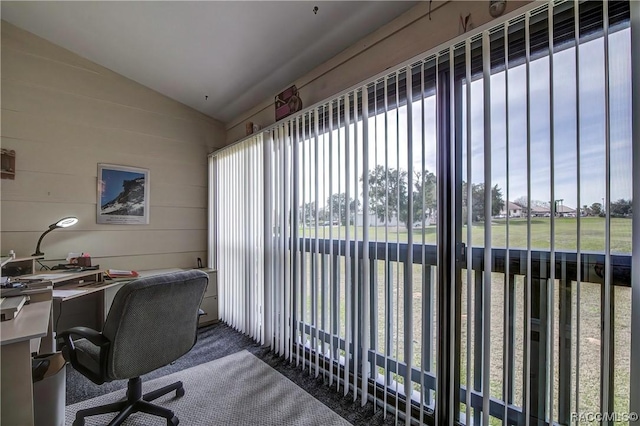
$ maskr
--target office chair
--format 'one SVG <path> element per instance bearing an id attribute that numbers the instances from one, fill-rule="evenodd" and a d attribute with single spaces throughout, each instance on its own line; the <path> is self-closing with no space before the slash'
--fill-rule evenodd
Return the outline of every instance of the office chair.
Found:
<path id="1" fill-rule="evenodd" d="M 179 421 L 173 411 L 151 403 L 155 399 L 175 390 L 177 398 L 183 396 L 185 392 L 181 381 L 142 395 L 142 382 L 140 376 L 171 363 L 189 351 L 195 345 L 200 305 L 208 283 L 208 275 L 202 271 L 190 270 L 138 279 L 125 285 L 117 292 L 101 333 L 86 327 L 75 327 L 60 333 L 64 343 L 63 349 L 74 368 L 97 385 L 115 380 L 128 379 L 126 400 L 78 411 L 73 426 L 84 426 L 84 417 L 114 412 L 119 412 L 109 425 L 121 425 L 131 413 L 142 412 L 166 418 L 168 426 L 177 425 Z M 82 337 L 74 342 L 72 336 Z"/>

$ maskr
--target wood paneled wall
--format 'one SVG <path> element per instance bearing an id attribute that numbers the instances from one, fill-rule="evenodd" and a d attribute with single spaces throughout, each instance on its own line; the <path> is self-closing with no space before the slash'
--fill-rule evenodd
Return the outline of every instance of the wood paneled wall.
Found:
<path id="1" fill-rule="evenodd" d="M 1 255 L 12 249 L 20 256 L 32 254 L 41 233 L 61 217 L 75 214 L 81 221 L 71 228 L 55 230 L 45 237 L 41 246 L 48 264 L 63 263 L 68 252 L 88 252 L 101 267 L 138 270 L 175 267 L 195 267 L 197 256 L 206 262 L 207 240 L 207 154 L 225 143 L 225 132 L 223 124 L 188 107 L 2 20 L 1 45 L 1 147 L 16 150 L 16 180 L 1 180 Z M 150 225 L 100 225 L 96 223 L 97 185 L 97 163 L 109 163 L 150 169 Z"/>

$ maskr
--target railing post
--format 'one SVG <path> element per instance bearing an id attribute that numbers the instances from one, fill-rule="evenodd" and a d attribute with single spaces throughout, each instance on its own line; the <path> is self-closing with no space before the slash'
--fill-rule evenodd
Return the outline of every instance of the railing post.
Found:
<path id="1" fill-rule="evenodd" d="M 391 262 L 387 259 L 385 259 L 385 270 L 386 274 L 385 279 L 385 285 L 386 299 L 388 302 L 386 309 L 385 321 L 386 325 L 385 330 L 385 355 L 388 359 L 392 353 L 393 347 L 392 339 L 393 321 L 393 291 L 392 287 L 393 281 L 393 267 Z M 389 385 L 391 377 L 387 368 L 385 370 L 385 386 Z"/>
<path id="2" fill-rule="evenodd" d="M 548 301 L 548 263 L 545 255 L 539 251 L 539 265 L 538 272 L 531 277 L 531 327 L 530 334 L 531 338 L 530 357 L 531 370 L 530 375 L 530 414 L 529 412 L 530 424 L 538 424 L 545 421 L 546 406 L 547 372 L 548 359 L 547 352 L 548 317 L 547 313 Z M 531 270 L 535 271 L 532 264 Z"/>
<path id="3" fill-rule="evenodd" d="M 332 320 L 332 331 L 331 329 L 332 338 L 336 340 L 333 344 L 333 351 L 332 355 L 333 359 L 339 359 L 339 311 L 340 303 L 339 305 L 340 297 L 340 263 L 339 261 L 340 257 L 334 252 L 331 260 L 332 262 L 331 286 L 332 290 L 332 306 L 335 307 L 331 312 Z M 340 240 L 338 244 L 342 243 Z"/>
<path id="4" fill-rule="evenodd" d="M 559 310 L 558 327 L 559 331 L 558 336 L 559 342 L 558 361 L 559 384 L 558 393 L 558 420 L 560 424 L 569 424 L 571 415 L 571 384 L 572 362 L 572 346 L 571 342 L 572 328 L 572 288 L 570 282 L 567 278 L 567 265 L 566 254 L 562 253 L 560 260 Z"/>
<path id="5" fill-rule="evenodd" d="M 356 314 L 357 321 L 354 321 L 354 327 L 358 337 L 358 354 L 361 354 L 368 349 L 363 345 L 364 339 L 364 329 L 363 302 L 361 298 L 364 293 L 363 289 L 365 284 L 363 278 L 363 273 L 364 263 L 362 258 L 356 258 L 355 262 L 357 270 L 357 280 L 354 292 L 358 292 L 358 302 L 356 305 L 356 297 L 352 298 Z M 354 357 L 354 374 L 359 375 L 365 375 L 365 365 L 362 365 L 362 357 L 359 355 Z M 354 392 L 358 393 L 358 387 L 354 385 Z M 362 250 L 358 250 L 359 254 L 362 254 Z M 354 347 L 354 355 L 355 353 L 355 345 Z"/>
<path id="6" fill-rule="evenodd" d="M 369 302 L 371 307 L 370 312 L 370 345 L 374 354 L 378 352 L 378 309 L 377 286 L 378 279 L 377 268 L 378 264 L 375 259 L 371 259 L 369 263 L 370 274 L 369 275 L 370 279 L 368 284 L 370 287 L 370 300 Z M 375 355 L 374 355 L 374 359 L 373 363 L 370 363 L 370 376 L 375 382 L 377 379 L 377 371 Z"/>
<path id="7" fill-rule="evenodd" d="M 432 265 L 423 265 L 423 298 L 422 302 L 423 310 L 422 319 L 423 326 L 422 328 L 423 336 L 422 340 L 425 347 L 422 348 L 423 361 L 427 371 L 431 371 L 433 362 L 432 355 L 433 350 L 432 346 L 433 342 L 433 309 L 434 303 L 432 295 L 432 284 L 431 277 L 433 270 Z M 432 389 L 426 385 L 422 393 L 427 397 L 425 402 L 428 406 L 432 401 Z M 422 370 L 421 374 L 426 374 Z"/>
<path id="8" fill-rule="evenodd" d="M 507 308 L 508 309 L 509 321 L 507 333 L 507 337 L 509 341 L 508 348 L 507 360 L 509 367 L 509 373 L 507 389 L 507 394 L 505 399 L 508 404 L 514 404 L 514 383 L 515 361 L 515 344 L 516 340 L 515 335 L 516 306 L 515 289 L 515 274 L 509 274 L 506 284 L 509 286 L 509 296 Z"/>
<path id="9" fill-rule="evenodd" d="M 320 254 L 321 264 L 321 286 L 322 290 L 321 295 L 321 329 L 324 333 L 327 329 L 327 291 L 328 287 L 327 285 L 329 273 L 329 269 L 328 271 L 330 260 L 328 254 L 325 254 L 329 251 L 324 249 L 322 254 Z M 323 366 L 325 362 L 326 350 L 326 339 L 320 339 L 320 344 L 322 348 Z M 323 244 L 324 247 L 324 241 Z"/>
<path id="10" fill-rule="evenodd" d="M 474 295 L 474 328 L 473 343 L 474 347 L 473 366 L 473 390 L 480 394 L 482 390 L 482 370 L 483 364 L 482 360 L 483 334 L 483 300 L 482 296 L 483 292 L 483 276 L 482 272 L 484 265 L 474 265 L 473 258 L 470 263 L 474 269 Z M 478 398 L 479 404 L 475 404 L 476 399 L 472 397 L 473 417 L 473 424 L 477 426 L 481 424 L 481 414 L 482 408 L 481 399 Z M 483 263 L 483 259 L 478 258 L 478 263 Z"/>

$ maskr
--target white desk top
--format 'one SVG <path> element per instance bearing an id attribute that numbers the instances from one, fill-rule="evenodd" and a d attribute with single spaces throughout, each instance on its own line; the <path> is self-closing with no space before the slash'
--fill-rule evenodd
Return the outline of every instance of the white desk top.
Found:
<path id="1" fill-rule="evenodd" d="M 47 271 L 34 274 L 20 276 L 15 278 L 24 279 L 38 279 L 50 281 L 54 284 L 61 283 L 72 280 L 80 279 L 84 277 L 97 276 L 101 276 L 104 271 L 102 270 L 87 270 L 79 272 L 63 270 L 58 270 L 54 271 Z"/>
<path id="2" fill-rule="evenodd" d="M 33 302 L 27 305 L 24 305 L 18 314 L 14 319 L 0 322 L 0 344 L 4 345 L 46 336 L 51 315 L 52 300 Z"/>

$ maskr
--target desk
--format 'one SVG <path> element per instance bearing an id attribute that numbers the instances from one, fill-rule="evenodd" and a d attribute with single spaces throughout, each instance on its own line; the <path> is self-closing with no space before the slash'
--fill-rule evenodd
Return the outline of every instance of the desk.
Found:
<path id="1" fill-rule="evenodd" d="M 49 289 L 42 298 L 48 300 L 33 301 L 41 297 L 33 298 L 30 304 L 24 306 L 14 320 L 0 322 L 1 378 L 1 412 L 0 423 L 8 425 L 22 425 L 29 426 L 34 424 L 31 354 L 31 341 L 46 337 L 50 332 L 52 300 L 52 293 Z"/>
<path id="2" fill-rule="evenodd" d="M 31 280 L 40 279 L 50 281 L 53 286 L 53 329 L 57 331 L 67 329 L 76 326 L 85 326 L 101 330 L 104 315 L 103 310 L 103 290 L 113 285 L 109 282 L 103 282 L 103 270 L 87 270 L 78 272 L 66 270 L 56 270 L 21 276 L 19 278 L 25 280 Z"/>

